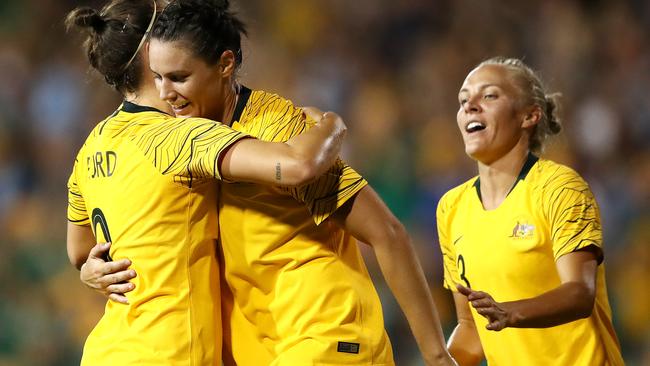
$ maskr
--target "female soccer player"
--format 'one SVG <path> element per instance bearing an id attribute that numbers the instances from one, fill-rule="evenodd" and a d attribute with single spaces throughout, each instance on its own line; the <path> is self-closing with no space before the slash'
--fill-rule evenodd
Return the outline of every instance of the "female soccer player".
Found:
<path id="1" fill-rule="evenodd" d="M 217 234 L 217 208 L 215 179 L 243 180 L 252 182 L 285 185 L 302 184 L 326 171 L 336 160 L 345 128 L 335 114 L 327 115 L 309 131 L 284 143 L 270 143 L 250 138 L 217 122 L 195 118 L 175 118 L 164 112 L 169 106 L 160 100 L 148 67 L 147 52 L 142 47 L 156 16 L 156 4 L 150 1 L 114 0 L 99 12 L 88 7 L 71 11 L 66 21 L 67 25 L 88 31 L 86 46 L 90 64 L 104 76 L 106 81 L 124 95 L 124 101 L 118 110 L 95 127 L 78 154 L 69 182 L 68 230 L 67 247 L 71 262 L 79 268 L 97 241 L 112 241 L 110 257 L 131 259 L 138 274 L 128 306 L 108 302 L 103 316 L 85 342 L 82 365 L 221 365 L 221 345 L 219 278 L 215 249 Z"/>
<path id="2" fill-rule="evenodd" d="M 437 219 L 445 270 L 444 285 L 453 292 L 459 322 L 448 342 L 450 351 L 460 365 L 476 365 L 485 357 L 490 364 L 543 365 L 623 365 L 618 343 L 612 324 L 604 275 L 602 234 L 598 206 L 587 184 L 573 169 L 533 155 L 541 151 L 547 136 L 559 133 L 561 126 L 556 115 L 556 97 L 547 95 L 540 79 L 531 69 L 518 59 L 493 58 L 483 62 L 468 74 L 460 90 L 457 122 L 464 141 L 466 153 L 478 163 L 478 176 L 447 192 L 438 204 Z"/>
<path id="3" fill-rule="evenodd" d="M 387 282 L 405 313 L 419 346 L 428 365 L 453 365 L 446 350 L 437 314 L 420 265 L 405 230 L 363 178 L 340 160 L 329 172 L 313 183 L 295 189 L 282 191 L 252 184 L 222 184 L 219 213 L 225 286 L 224 305 L 224 364 L 241 365 L 393 365 L 392 349 L 384 328 L 380 302 L 353 236 L 372 246 Z M 170 104 L 177 115 L 210 117 L 228 123 L 235 129 L 267 141 L 284 141 L 313 125 L 291 102 L 271 93 L 250 90 L 236 82 L 235 73 L 241 62 L 240 36 L 246 33 L 242 22 L 229 11 L 227 1 L 217 2 L 178 0 L 170 3 L 161 14 L 152 32 L 150 47 L 150 64 L 162 98 Z"/>

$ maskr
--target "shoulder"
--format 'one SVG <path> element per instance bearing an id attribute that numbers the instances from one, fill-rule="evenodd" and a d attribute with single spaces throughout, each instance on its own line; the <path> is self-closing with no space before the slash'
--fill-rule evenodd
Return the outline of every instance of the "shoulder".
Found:
<path id="1" fill-rule="evenodd" d="M 442 214 L 446 213 L 448 209 L 457 205 L 459 201 L 465 198 L 469 194 L 471 194 L 476 191 L 475 184 L 478 177 L 475 176 L 463 183 L 451 189 L 444 194 L 438 203 L 438 213 Z"/>
<path id="2" fill-rule="evenodd" d="M 553 161 L 545 159 L 540 159 L 532 171 L 532 183 L 541 191 L 547 194 L 562 190 L 568 189 L 572 190 L 589 191 L 589 187 L 586 181 L 573 169 L 565 165 L 557 163 Z"/>
<path id="3" fill-rule="evenodd" d="M 302 110 L 298 107 L 296 107 L 292 101 L 275 93 L 259 90 L 255 90 L 251 92 L 246 108 L 246 114 L 250 117 L 265 114 L 269 117 L 281 115 L 283 116 L 290 115 L 302 114 Z"/>

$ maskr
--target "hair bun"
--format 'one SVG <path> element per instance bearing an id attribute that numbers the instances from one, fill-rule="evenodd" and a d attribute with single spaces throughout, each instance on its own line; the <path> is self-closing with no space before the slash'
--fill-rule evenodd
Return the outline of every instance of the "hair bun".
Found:
<path id="1" fill-rule="evenodd" d="M 76 26 L 83 27 L 88 27 L 93 28 L 94 32 L 101 33 L 106 27 L 106 22 L 98 11 L 95 9 L 87 7 L 76 9 L 76 13 L 74 15 L 74 22 Z"/>

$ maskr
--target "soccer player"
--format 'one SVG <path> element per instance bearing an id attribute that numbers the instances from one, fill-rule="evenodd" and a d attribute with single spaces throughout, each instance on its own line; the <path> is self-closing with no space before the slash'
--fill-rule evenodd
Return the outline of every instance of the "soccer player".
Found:
<path id="1" fill-rule="evenodd" d="M 224 361 L 241 365 L 272 365 L 351 364 L 393 365 L 391 345 L 384 329 L 380 302 L 352 235 L 370 244 L 374 249 L 383 272 L 407 317 L 428 364 L 453 364 L 445 348 L 435 308 L 422 271 L 405 230 L 361 176 L 340 160 L 328 173 L 313 183 L 289 190 L 284 195 L 276 189 L 253 184 L 222 184 L 219 202 L 219 216 L 224 278 L 232 295 L 231 308 L 226 307 L 226 343 L 233 359 Z M 150 47 L 150 64 L 162 98 L 172 105 L 176 115 L 201 116 L 230 122 L 233 128 L 266 141 L 284 141 L 314 125 L 291 102 L 271 93 L 249 89 L 237 83 L 233 73 L 241 63 L 240 35 L 246 33 L 243 23 L 229 11 L 227 1 L 214 2 L 179 0 L 171 2 L 160 16 L 152 32 Z M 267 351 L 253 352 L 255 344 Z"/>
<path id="2" fill-rule="evenodd" d="M 587 183 L 573 169 L 536 156 L 542 149 L 547 136 L 559 133 L 562 128 L 556 114 L 556 96 L 547 95 L 538 75 L 518 59 L 493 58 L 483 62 L 468 74 L 459 92 L 458 126 L 463 138 L 466 152 L 478 164 L 478 176 L 447 192 L 439 202 L 437 213 L 438 230 L 444 261 L 444 285 L 454 293 L 458 324 L 448 342 L 449 350 L 460 365 L 478 365 L 484 357 L 489 364 L 590 366 L 623 365 L 620 349 L 612 324 L 605 283 L 602 236 L 599 209 Z"/>
<path id="3" fill-rule="evenodd" d="M 67 27 L 87 31 L 86 50 L 91 65 L 125 97 L 118 110 L 95 127 L 78 153 L 69 182 L 68 229 L 67 248 L 71 262 L 78 268 L 84 263 L 92 246 L 101 241 L 112 242 L 110 257 L 131 259 L 138 276 L 134 278 L 128 306 L 108 301 L 103 316 L 88 337 L 84 347 L 82 365 L 221 365 L 221 345 L 219 273 L 215 250 L 218 233 L 216 179 L 223 179 L 292 186 L 305 183 L 326 171 L 335 162 L 346 127 L 335 114 L 328 114 L 307 132 L 284 143 L 264 142 L 210 120 L 194 118 L 176 118 L 164 112 L 170 107 L 159 99 L 148 65 L 147 52 L 143 45 L 156 17 L 156 3 L 151 1 L 114 0 L 102 9 L 80 8 L 71 12 L 66 20 Z"/>
<path id="4" fill-rule="evenodd" d="M 453 365 L 446 350 L 437 314 L 420 265 L 405 230 L 363 178 L 340 160 L 329 172 L 313 183 L 289 191 L 249 184 L 222 184 L 219 213 L 224 279 L 224 364 L 241 366 L 277 365 L 294 366 L 320 364 L 327 365 L 393 365 L 392 349 L 384 328 L 380 302 L 353 236 L 371 245 L 387 281 L 407 317 L 427 365 Z M 150 46 L 150 63 L 162 98 L 172 105 L 177 115 L 192 116 L 199 115 L 228 122 L 235 129 L 267 141 L 285 141 L 301 131 L 312 128 L 313 122 L 289 101 L 271 93 L 249 89 L 236 82 L 234 72 L 241 63 L 240 35 L 246 33 L 242 22 L 228 10 L 228 1 L 214 2 L 179 0 L 171 3 L 160 16 L 153 30 Z"/>

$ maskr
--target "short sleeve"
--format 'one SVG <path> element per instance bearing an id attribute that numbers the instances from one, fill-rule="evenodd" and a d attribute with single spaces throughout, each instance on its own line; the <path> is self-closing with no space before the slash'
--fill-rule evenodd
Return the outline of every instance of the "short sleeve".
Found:
<path id="1" fill-rule="evenodd" d="M 317 225 L 324 221 L 369 183 L 353 169 L 341 160 L 337 160 L 337 162 L 324 174 L 314 181 L 306 185 L 295 188 L 288 189 L 291 195 L 300 202 L 304 203 L 312 216 Z"/>
<path id="2" fill-rule="evenodd" d="M 174 175 L 179 182 L 190 185 L 193 179 L 201 179 L 212 178 L 221 179 L 219 164 L 223 153 L 236 142 L 250 136 L 234 130 L 220 123 L 205 119 L 193 118 L 184 119 L 174 118 L 154 125 L 140 134 L 133 137 L 133 141 L 148 159 L 161 173 Z"/>
<path id="3" fill-rule="evenodd" d="M 599 264 L 602 260 L 602 230 L 599 209 L 595 199 L 588 185 L 577 173 L 565 167 L 557 172 L 546 186 L 545 199 L 550 229 L 550 233 L 553 246 L 553 253 L 556 260 L 563 255 L 591 246 L 595 246 L 600 249 Z"/>
<path id="4" fill-rule="evenodd" d="M 456 260 L 456 255 L 453 244 L 450 240 L 450 214 L 447 202 L 447 195 L 443 196 L 438 204 L 436 212 L 436 220 L 438 232 L 439 242 L 443 259 L 443 270 L 444 268 L 443 283 L 444 287 L 454 292 L 457 292 L 456 284 L 461 282 L 458 272 Z"/>
<path id="5" fill-rule="evenodd" d="M 68 221 L 76 225 L 90 225 L 90 222 L 88 214 L 86 210 L 86 204 L 78 184 L 77 173 L 79 169 L 79 159 L 77 158 L 74 163 L 73 170 L 69 178 L 67 186 L 68 188 L 68 202 L 67 215 Z"/>

